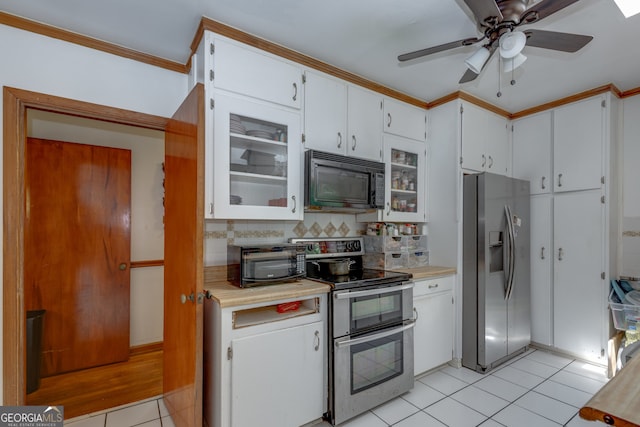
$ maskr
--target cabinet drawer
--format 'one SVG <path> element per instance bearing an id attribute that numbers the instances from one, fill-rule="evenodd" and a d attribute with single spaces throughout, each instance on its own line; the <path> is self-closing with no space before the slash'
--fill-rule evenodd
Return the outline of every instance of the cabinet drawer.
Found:
<path id="1" fill-rule="evenodd" d="M 408 252 L 396 252 L 392 253 L 388 252 L 386 253 L 365 253 L 363 256 L 363 266 L 366 268 L 381 269 L 390 270 L 407 268 L 408 264 Z"/>
<path id="2" fill-rule="evenodd" d="M 455 275 L 451 275 L 430 279 L 418 280 L 414 281 L 415 285 L 413 293 L 414 297 L 436 293 L 438 292 L 449 291 L 453 289 L 454 279 Z"/>

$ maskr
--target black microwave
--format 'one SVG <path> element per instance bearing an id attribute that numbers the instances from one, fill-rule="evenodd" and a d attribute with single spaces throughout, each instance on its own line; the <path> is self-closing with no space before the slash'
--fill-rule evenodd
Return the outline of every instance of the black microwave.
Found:
<path id="1" fill-rule="evenodd" d="M 302 244 L 282 243 L 284 244 L 238 245 L 227 245 L 227 280 L 238 287 L 248 287 L 281 283 L 296 280 L 306 275 L 306 246 Z"/>
<path id="2" fill-rule="evenodd" d="M 385 200 L 385 164 L 368 160 L 312 150 L 308 150 L 305 154 L 305 210 L 328 210 L 357 212 L 384 208 Z"/>

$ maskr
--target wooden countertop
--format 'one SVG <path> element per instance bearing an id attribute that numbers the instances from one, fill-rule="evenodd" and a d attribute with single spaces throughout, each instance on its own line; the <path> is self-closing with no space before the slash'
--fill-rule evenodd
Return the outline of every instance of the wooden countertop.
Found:
<path id="1" fill-rule="evenodd" d="M 634 356 L 627 365 L 623 368 L 606 384 L 581 408 L 579 413 L 582 418 L 588 420 L 597 420 L 610 425 L 626 427 L 635 426 L 640 426 L 640 410 L 638 409 L 640 405 L 640 356 Z"/>
<path id="2" fill-rule="evenodd" d="M 229 283 L 226 279 L 226 266 L 206 267 L 204 288 L 215 301 L 223 308 L 295 298 L 326 293 L 331 290 L 329 285 L 306 279 L 294 282 L 274 285 L 260 286 L 248 288 L 240 288 Z M 450 267 L 429 266 L 420 268 L 397 270 L 412 274 L 414 279 L 424 279 L 456 274 L 456 269 Z"/>
<path id="3" fill-rule="evenodd" d="M 217 280 L 209 283 L 205 280 L 205 284 L 204 288 L 215 301 L 223 308 L 288 299 L 298 298 L 313 295 L 328 293 L 331 289 L 329 285 L 305 279 L 298 281 L 287 283 L 247 288 L 240 288 L 229 283 L 230 282 Z"/>
<path id="4" fill-rule="evenodd" d="M 413 278 L 417 280 L 422 279 L 426 279 L 444 276 L 456 274 L 457 271 L 456 268 L 451 267 L 435 266 L 426 266 L 424 267 L 396 270 L 394 271 L 398 271 L 412 274 Z"/>

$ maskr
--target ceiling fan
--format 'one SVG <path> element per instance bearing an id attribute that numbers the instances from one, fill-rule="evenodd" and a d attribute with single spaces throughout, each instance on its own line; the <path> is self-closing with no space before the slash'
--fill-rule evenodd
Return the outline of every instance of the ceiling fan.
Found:
<path id="1" fill-rule="evenodd" d="M 592 40 L 591 36 L 533 29 L 517 30 L 520 25 L 532 24 L 578 1 L 579 0 L 543 0 L 536 3 L 532 0 L 463 0 L 474 15 L 479 30 L 484 36 L 468 38 L 399 55 L 398 60 L 403 62 L 451 49 L 483 42 L 482 46 L 465 61 L 468 68 L 458 83 L 465 83 L 476 79 L 497 49 L 503 62 L 503 71 L 512 71 L 523 63 L 526 58 L 521 52 L 525 45 L 530 46 L 566 52 L 576 52 Z"/>

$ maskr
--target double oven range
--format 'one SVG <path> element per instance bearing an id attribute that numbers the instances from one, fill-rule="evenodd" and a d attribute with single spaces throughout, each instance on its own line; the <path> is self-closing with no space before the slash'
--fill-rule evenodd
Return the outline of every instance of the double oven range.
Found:
<path id="1" fill-rule="evenodd" d="M 413 388 L 414 380 L 413 340 L 413 284 L 410 274 L 376 269 L 363 268 L 364 240 L 359 237 L 345 238 L 307 239 L 292 239 L 292 243 L 301 243 L 306 245 L 307 278 L 330 284 L 332 288 L 329 300 L 329 317 L 328 328 L 329 346 L 328 411 L 324 417 L 334 425 L 340 424 Z M 347 273 L 341 269 L 330 269 L 333 261 L 340 267 L 346 262 L 349 267 Z"/>

